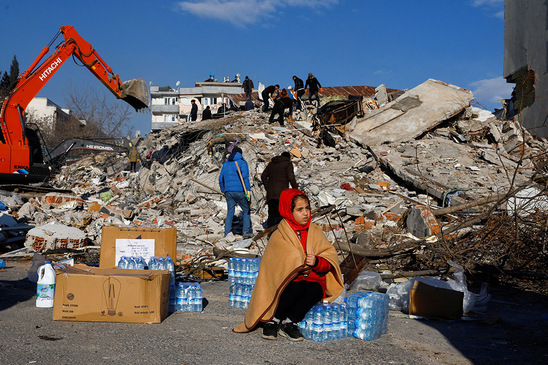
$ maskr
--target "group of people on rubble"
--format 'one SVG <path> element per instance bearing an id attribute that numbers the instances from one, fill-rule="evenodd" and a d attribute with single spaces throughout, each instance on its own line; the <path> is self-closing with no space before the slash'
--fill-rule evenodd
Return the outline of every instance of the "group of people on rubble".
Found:
<path id="1" fill-rule="evenodd" d="M 268 123 L 274 123 L 276 120 L 276 116 L 278 116 L 277 120 L 282 127 L 284 124 L 284 118 L 285 110 L 289 108 L 289 116 L 291 117 L 293 110 L 293 105 L 296 104 L 297 111 L 302 109 L 302 98 L 306 92 L 310 93 L 308 99 L 311 104 L 313 100 L 316 100 L 318 107 L 320 103 L 319 92 L 323 91 L 321 84 L 313 74 L 309 73 L 305 83 L 298 76 L 293 76 L 294 86 L 294 92 L 283 89 L 280 90 L 279 84 L 269 86 L 264 89 L 261 94 L 263 105 L 262 110 L 267 113 L 270 109 L 270 100 L 274 103 Z M 254 104 L 252 100 L 252 93 L 254 89 L 254 82 L 246 75 L 242 85 L 246 97 L 245 110 L 250 110 L 254 108 Z M 198 106 L 195 99 L 191 99 L 191 109 L 189 115 L 189 121 L 196 121 L 198 117 Z M 202 112 L 202 120 L 212 119 L 211 111 L 208 105 Z M 224 113 L 227 105 L 223 104 L 216 113 Z M 209 79 L 204 81 L 213 81 L 213 74 L 211 74 Z"/>
<path id="2" fill-rule="evenodd" d="M 262 326 L 262 337 L 269 340 L 276 340 L 280 334 L 292 341 L 300 341 L 304 339 L 297 324 L 303 320 L 307 312 L 320 300 L 334 301 L 345 288 L 335 249 L 318 226 L 311 222 L 312 215 L 310 200 L 304 192 L 299 190 L 289 152 L 283 152 L 278 156 L 273 157 L 261 175 L 261 180 L 266 190 L 266 202 L 268 206 L 267 228 L 271 231 L 269 241 L 262 257 L 259 272 L 245 316 L 244 322 L 234 328 L 234 332 L 245 333 Z M 224 232 L 226 237 L 232 231 L 232 227 L 236 205 L 240 206 L 243 212 L 243 239 L 253 237 L 249 205 L 251 200 L 248 164 L 243 157 L 243 152 L 235 140 L 228 148 L 229 155 L 221 170 L 219 177 L 219 184 L 227 202 L 227 213 Z"/>
<path id="3" fill-rule="evenodd" d="M 279 84 L 269 86 L 264 89 L 261 94 L 264 105 L 263 106 L 263 111 L 268 113 L 269 109 L 270 100 L 273 100 L 273 108 L 269 119 L 269 123 L 273 123 L 278 115 L 279 116 L 277 120 L 282 127 L 284 124 L 284 114 L 286 109 L 289 109 L 289 120 L 291 120 L 294 103 L 299 111 L 302 109 L 302 98 L 307 91 L 309 94 L 308 101 L 311 103 L 315 99 L 319 107 L 320 103 L 319 92 L 323 91 L 321 84 L 313 74 L 309 73 L 305 84 L 300 78 L 295 75 L 293 76 L 294 86 L 294 93 L 285 89 L 278 89 L 280 88 Z"/>

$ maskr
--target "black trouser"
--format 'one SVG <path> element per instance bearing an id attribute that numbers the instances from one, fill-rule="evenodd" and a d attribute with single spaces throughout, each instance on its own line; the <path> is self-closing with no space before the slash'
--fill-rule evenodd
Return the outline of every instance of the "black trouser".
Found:
<path id="1" fill-rule="evenodd" d="M 309 90 L 309 99 L 310 104 L 312 104 L 312 100 L 314 97 L 317 101 L 318 105 L 319 108 L 320 104 L 319 92 L 320 91 L 316 90 L 315 91 Z"/>
<path id="2" fill-rule="evenodd" d="M 284 104 L 280 100 L 276 100 L 273 107 L 272 112 L 269 119 L 269 123 L 273 123 L 275 115 L 279 115 L 279 119 L 278 120 L 281 126 L 285 125 L 284 124 L 284 108 L 285 110 Z"/>
<path id="3" fill-rule="evenodd" d="M 323 290 L 321 285 L 317 282 L 299 281 L 294 281 L 289 283 L 282 293 L 280 297 L 279 303 L 275 313 L 275 318 L 282 320 L 289 318 L 292 322 L 297 323 L 303 320 L 307 312 L 318 302 L 323 298 Z"/>
<path id="4" fill-rule="evenodd" d="M 267 92 L 265 88 L 262 93 L 262 99 L 265 105 L 264 111 L 268 111 L 269 107 L 269 95 L 268 90 Z"/>
<path id="5" fill-rule="evenodd" d="M 247 100 L 251 100 L 251 96 L 252 92 L 251 90 L 247 90 L 245 91 L 246 99 Z"/>
<path id="6" fill-rule="evenodd" d="M 279 212 L 279 199 L 271 199 L 267 201 L 268 209 L 267 228 L 275 225 L 279 223 L 282 219 L 282 218 Z"/>
<path id="7" fill-rule="evenodd" d="M 135 172 L 136 170 L 136 163 L 138 162 L 135 162 L 131 161 L 130 164 L 130 170 L 131 172 Z"/>

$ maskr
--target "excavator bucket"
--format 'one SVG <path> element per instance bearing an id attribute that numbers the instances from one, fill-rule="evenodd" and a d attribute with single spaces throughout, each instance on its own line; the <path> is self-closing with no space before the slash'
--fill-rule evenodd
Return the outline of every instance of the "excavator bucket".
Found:
<path id="1" fill-rule="evenodd" d="M 136 111 L 143 109 L 149 108 L 150 104 L 150 93 L 147 84 L 144 80 L 140 78 L 126 81 L 122 84 L 122 89 L 121 98 L 135 108 Z"/>

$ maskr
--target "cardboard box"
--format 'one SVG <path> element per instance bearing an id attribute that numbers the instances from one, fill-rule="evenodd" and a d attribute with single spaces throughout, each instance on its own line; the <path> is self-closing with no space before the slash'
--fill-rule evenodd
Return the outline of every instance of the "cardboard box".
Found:
<path id="1" fill-rule="evenodd" d="M 177 232 L 175 227 L 160 229 L 129 227 L 121 227 L 110 226 L 102 228 L 102 232 L 99 267 L 104 268 L 115 268 L 121 256 L 143 256 L 148 263 L 150 256 L 170 256 L 175 263 L 176 258 L 177 240 Z"/>
<path id="2" fill-rule="evenodd" d="M 435 287 L 416 280 L 413 286 L 413 288 L 410 292 L 409 314 L 412 315 L 427 317 L 435 317 L 449 319 L 460 319 L 463 314 L 463 303 L 464 293 L 458 291 Z"/>
<path id="3" fill-rule="evenodd" d="M 168 313 L 170 275 L 168 270 L 138 270 L 106 269 L 77 265 L 58 271 L 56 278 L 56 283 L 53 314 L 53 320 L 116 322 L 143 323 L 161 323 Z"/>

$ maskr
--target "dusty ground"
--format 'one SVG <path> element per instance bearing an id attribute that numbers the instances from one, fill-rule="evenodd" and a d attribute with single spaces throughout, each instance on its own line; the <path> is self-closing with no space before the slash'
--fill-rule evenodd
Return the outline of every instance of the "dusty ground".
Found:
<path id="1" fill-rule="evenodd" d="M 2 336 L 0 343 L 0 364 L 98 363 L 133 364 L 149 363 L 158 364 L 361 364 L 369 363 L 384 364 L 543 364 L 548 362 L 547 324 L 548 320 L 548 297 L 531 293 L 497 289 L 490 292 L 493 296 L 487 314 L 479 320 L 441 321 L 412 320 L 399 313 L 391 313 L 388 333 L 377 340 L 370 342 L 351 337 L 332 341 L 292 343 L 282 338 L 275 342 L 262 340 L 259 330 L 248 334 L 233 334 L 230 329 L 243 319 L 244 310 L 228 307 L 228 281 L 202 282 L 207 305 L 202 313 L 173 313 L 160 325 L 51 321 L 52 309 L 36 309 L 34 299 L 35 285 L 26 279 L 30 263 L 10 261 L 7 268 L 0 273 L 0 325 Z"/>

